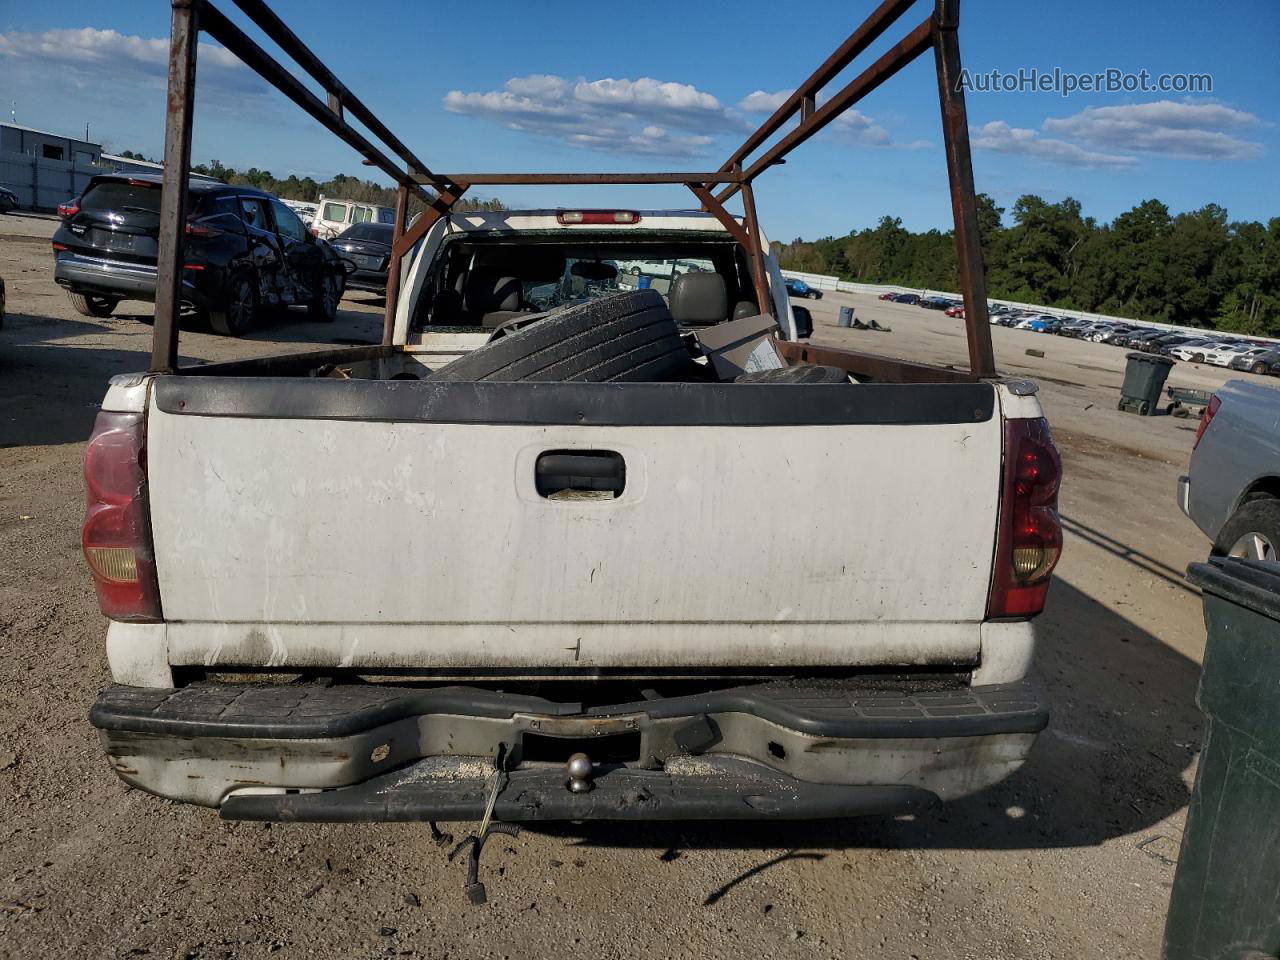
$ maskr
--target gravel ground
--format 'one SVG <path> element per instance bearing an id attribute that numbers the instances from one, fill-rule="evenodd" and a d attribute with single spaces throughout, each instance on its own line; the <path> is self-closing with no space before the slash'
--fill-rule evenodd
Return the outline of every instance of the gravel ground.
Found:
<path id="1" fill-rule="evenodd" d="M 215 958 L 294 957 L 679 957 L 1102 958 L 1156 956 L 1201 732 L 1194 696 L 1203 639 L 1198 595 L 1180 579 L 1186 564 L 1204 557 L 1208 544 L 1174 505 L 1174 482 L 1190 451 L 1195 423 L 1167 417 L 1136 418 L 1114 410 L 1124 351 L 1017 331 L 993 330 L 1001 368 L 1036 378 L 1065 458 L 1066 553 L 1045 615 L 1040 668 L 1048 683 L 1053 719 L 1025 769 L 995 789 L 919 818 L 762 825 L 564 825 L 493 842 L 485 856 L 490 906 L 470 908 L 463 893 L 464 873 L 419 825 L 269 825 L 222 822 L 205 809 L 176 805 L 127 789 L 109 772 L 85 712 L 108 676 L 101 618 L 78 550 L 82 492 L 78 461 L 108 376 L 147 365 L 148 305 L 124 304 L 123 315 L 100 321 L 77 316 L 51 280 L 48 219 L 0 217 L 0 275 L 7 279 L 10 315 L 0 335 L 0 756 L 0 956 Z M 864 297 L 831 295 L 814 305 L 818 339 L 921 360 L 962 363 L 966 352 L 962 324 L 936 313 Z M 182 338 L 183 357 L 218 359 L 294 349 L 319 336 L 373 342 L 380 326 L 379 303 L 360 293 L 346 300 L 338 326 L 322 328 L 293 317 L 241 342 L 195 332 Z M 894 329 L 884 334 L 839 330 L 833 320 L 842 302 Z M 1211 389 L 1228 378 L 1223 370 L 1179 363 L 1170 382 Z"/>

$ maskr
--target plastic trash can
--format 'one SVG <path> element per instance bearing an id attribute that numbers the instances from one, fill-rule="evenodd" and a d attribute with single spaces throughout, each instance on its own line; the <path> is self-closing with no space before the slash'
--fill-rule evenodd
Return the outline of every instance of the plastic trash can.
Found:
<path id="1" fill-rule="evenodd" d="M 839 311 L 838 326 L 848 328 L 852 326 L 854 315 L 854 308 L 850 306 L 840 306 Z"/>
<path id="2" fill-rule="evenodd" d="M 1206 718 L 1206 733 L 1175 876 L 1162 955 L 1167 960 L 1262 960 L 1280 957 L 1280 564 L 1224 558 L 1189 567 L 1189 579 L 1203 589 L 1207 642 L 1197 701 Z"/>
<path id="3" fill-rule="evenodd" d="M 1127 354 L 1127 364 L 1118 409 L 1142 415 L 1154 415 L 1159 407 L 1160 396 L 1171 367 L 1175 364 L 1172 359 L 1154 354 L 1132 352 Z"/>

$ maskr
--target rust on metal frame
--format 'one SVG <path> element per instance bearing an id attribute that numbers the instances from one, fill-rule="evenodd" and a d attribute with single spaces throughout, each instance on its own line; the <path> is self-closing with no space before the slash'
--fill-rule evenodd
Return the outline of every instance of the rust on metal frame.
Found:
<path id="1" fill-rule="evenodd" d="M 150 372 L 171 372 L 177 368 L 178 348 L 178 321 L 182 294 L 185 208 L 190 160 L 197 55 L 200 24 L 195 0 L 173 0 L 168 68 L 167 106 L 157 258 L 157 278 L 154 327 Z"/>
<path id="2" fill-rule="evenodd" d="M 788 134 L 767 150 L 745 169 L 743 182 L 750 182 L 770 167 L 784 160 L 786 155 L 815 135 L 867 95 L 927 50 L 932 45 L 933 25 L 931 18 L 921 23 L 862 73 L 823 104 Z M 732 185 L 718 195 L 722 202 L 731 197 L 741 185 Z"/>
<path id="3" fill-rule="evenodd" d="M 978 377 L 993 377 L 997 374 L 990 332 L 986 285 L 972 166 L 964 92 L 960 85 L 961 67 L 958 36 L 959 0 L 937 0 L 934 16 L 934 46 L 941 110 L 944 142 L 953 212 L 959 281 L 964 302 L 970 369 Z"/>
<path id="4" fill-rule="evenodd" d="M 712 194 L 707 184 L 690 182 L 686 185 L 700 202 L 702 209 L 712 214 L 749 255 L 751 276 L 759 307 L 763 311 L 767 310 L 767 281 L 764 271 L 763 259 L 754 256 L 753 251 L 759 249 L 759 243 L 752 240 L 752 236 L 759 228 L 755 225 L 754 205 L 748 205 L 749 213 L 745 226 L 739 223 Z"/>
<path id="5" fill-rule="evenodd" d="M 570 185 L 574 184 L 599 185 L 717 183 L 736 183 L 742 179 L 742 173 L 718 171 L 714 172 L 634 173 L 461 173 L 444 175 L 448 180 L 459 185 Z"/>
<path id="6" fill-rule="evenodd" d="M 468 188 L 464 185 L 450 190 L 443 191 L 433 199 L 427 208 L 399 238 L 394 240 L 392 251 L 393 260 L 403 257 L 435 224 L 441 218 L 448 215 L 452 208 Z"/>
<path id="7" fill-rule="evenodd" d="M 357 98 L 323 63 L 263 0 L 233 0 L 274 42 L 309 73 L 327 91 L 331 108 L 341 118 L 343 108 L 350 111 L 376 138 L 389 147 L 407 166 L 408 171 L 417 182 L 427 184 L 438 190 L 449 185 L 447 178 L 438 177 Z"/>
<path id="8" fill-rule="evenodd" d="M 388 274 L 384 293 L 385 299 L 384 321 L 382 343 L 387 346 L 393 342 L 394 321 L 401 277 L 402 257 L 390 256 L 388 264 Z M 394 217 L 392 235 L 392 245 L 393 251 L 397 241 L 404 235 L 407 216 L 408 200 L 408 188 L 402 185 L 398 188 Z"/>
<path id="9" fill-rule="evenodd" d="M 961 285 L 965 301 L 971 372 L 951 372 L 959 379 L 994 376 L 965 104 L 958 82 L 960 67 L 958 36 L 959 0 L 934 0 L 933 14 L 819 107 L 818 93 L 918 0 L 885 0 L 822 64 L 714 173 L 594 173 L 434 174 L 314 55 L 262 0 L 233 0 L 239 8 L 324 89 L 327 102 L 320 99 L 206 0 L 171 0 L 173 9 L 166 131 L 164 193 L 162 203 L 152 370 L 162 372 L 177 369 L 177 322 L 181 290 L 183 201 L 189 171 L 196 40 L 203 29 L 399 185 L 383 339 L 391 338 L 402 258 L 472 185 L 627 184 L 685 184 L 747 251 L 761 310 L 768 310 L 768 286 L 751 182 L 932 46 L 935 56 Z M 821 354 L 830 360 L 859 365 L 866 376 L 889 375 L 925 382 L 951 376 L 941 369 L 849 351 L 790 344 L 783 354 L 804 363 Z M 345 120 L 344 111 L 349 111 L 403 162 L 403 169 Z M 404 223 L 410 190 L 424 199 L 429 207 L 407 230 Z M 743 164 L 791 119 L 798 116 L 799 124 L 748 166 Z M 725 211 L 724 201 L 743 192 L 744 225 Z M 725 185 L 718 197 L 709 192 L 712 184 Z"/>
<path id="10" fill-rule="evenodd" d="M 812 364 L 836 367 L 866 380 L 905 383 L 967 383 L 980 379 L 971 372 L 909 361 L 870 353 L 823 345 L 815 345 L 808 342 L 775 340 L 774 344 L 782 356 L 793 363 Z"/>
<path id="11" fill-rule="evenodd" d="M 769 308 L 771 302 L 764 255 L 751 182 L 743 181 L 742 188 L 744 211 L 744 225 L 749 238 L 746 250 L 750 258 L 758 310 L 762 313 L 774 314 Z"/>
<path id="12" fill-rule="evenodd" d="M 816 105 L 816 95 L 905 12 L 917 0 L 885 0 L 791 95 L 771 116 L 734 151 L 721 169 L 727 171 L 741 166 L 747 157 L 758 149 L 790 119 L 800 111 L 802 120 L 812 114 Z"/>

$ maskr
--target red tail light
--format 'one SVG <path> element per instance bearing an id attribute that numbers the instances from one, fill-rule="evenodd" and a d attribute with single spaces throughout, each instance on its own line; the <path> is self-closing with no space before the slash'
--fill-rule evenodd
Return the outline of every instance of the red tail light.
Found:
<path id="1" fill-rule="evenodd" d="M 82 547 L 95 581 L 101 611 L 113 620 L 160 621 L 161 613 L 147 506 L 143 414 L 100 412 L 84 456 L 87 507 L 82 533 Z"/>
<path id="2" fill-rule="evenodd" d="M 185 229 L 185 233 L 189 236 L 210 237 L 214 237 L 222 235 L 224 231 L 220 229 L 205 224 L 193 222 L 187 222 Z"/>
<path id="3" fill-rule="evenodd" d="M 69 218 L 74 216 L 80 212 L 80 208 L 77 200 L 72 200 L 62 204 L 57 207 L 57 216 L 64 218 Z"/>
<path id="4" fill-rule="evenodd" d="M 1193 450 L 1197 447 L 1213 418 L 1221 405 L 1221 401 L 1218 395 L 1214 394 L 1211 397 L 1202 414 L 1195 436 L 1193 444 Z"/>
<path id="5" fill-rule="evenodd" d="M 624 210 L 575 210 L 573 211 L 559 211 L 557 215 L 558 224 L 566 225 L 595 224 L 634 224 L 640 222 L 641 218 L 639 212 Z"/>
<path id="6" fill-rule="evenodd" d="M 1057 498 L 1062 474 L 1061 459 L 1051 437 L 1047 422 L 1042 419 L 1006 421 L 1003 493 L 988 614 L 989 618 L 1032 617 L 1043 609 L 1051 574 L 1061 554 L 1062 534 L 1057 509 Z"/>

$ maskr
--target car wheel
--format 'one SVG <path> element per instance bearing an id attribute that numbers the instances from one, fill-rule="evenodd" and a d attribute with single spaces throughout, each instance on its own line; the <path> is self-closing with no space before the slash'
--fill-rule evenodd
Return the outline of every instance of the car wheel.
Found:
<path id="1" fill-rule="evenodd" d="M 329 274 L 321 281 L 319 294 L 308 304 L 308 315 L 311 320 L 326 323 L 333 323 L 337 317 L 338 303 L 341 298 L 341 291 L 337 275 Z"/>
<path id="2" fill-rule="evenodd" d="M 228 279 L 221 303 L 207 312 L 208 321 L 212 331 L 225 336 L 241 337 L 254 327 L 257 318 L 259 307 L 257 291 L 251 271 L 242 269 L 232 273 Z"/>
<path id="3" fill-rule="evenodd" d="M 1268 498 L 1245 502 L 1232 515 L 1221 530 L 1213 552 L 1218 555 L 1241 558 L 1270 563 L 1280 562 L 1277 550 L 1280 545 L 1280 500 Z"/>
<path id="4" fill-rule="evenodd" d="M 119 302 L 118 298 L 88 294 L 70 293 L 68 295 L 73 308 L 82 315 L 99 318 L 105 318 L 110 316 Z"/>
<path id="5" fill-rule="evenodd" d="M 429 380 L 511 382 L 515 381 L 650 382 L 672 379 L 677 373 L 695 367 L 676 324 L 657 290 L 648 289 L 614 295 L 560 309 L 512 334 L 493 341 L 448 364 L 429 376 Z"/>
<path id="6" fill-rule="evenodd" d="M 1268 373 L 1268 367 L 1265 363 L 1257 362 L 1252 365 L 1251 370 L 1252 373 L 1261 375 Z"/>
<path id="7" fill-rule="evenodd" d="M 1192 361 L 1196 363 L 1205 363 L 1205 355 L 1201 353 L 1193 354 Z"/>

